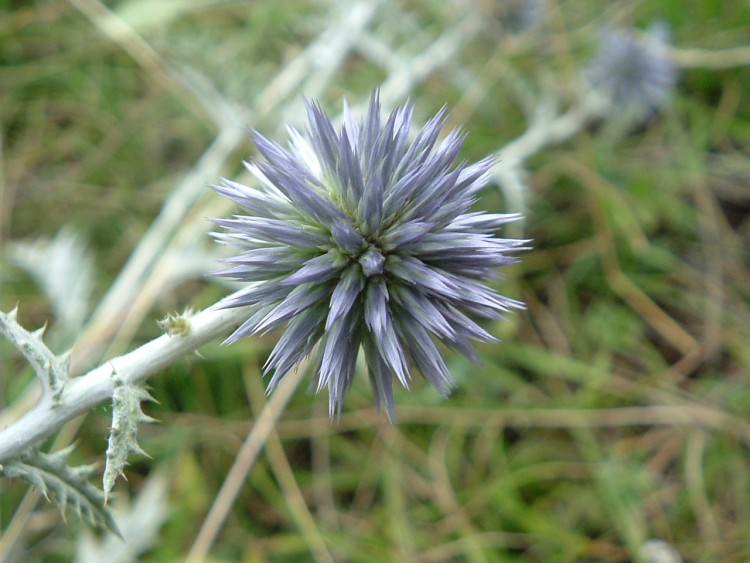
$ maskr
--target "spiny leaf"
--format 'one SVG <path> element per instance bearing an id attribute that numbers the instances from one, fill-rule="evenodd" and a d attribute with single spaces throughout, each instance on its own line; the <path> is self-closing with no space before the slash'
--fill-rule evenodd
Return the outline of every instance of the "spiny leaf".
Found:
<path id="1" fill-rule="evenodd" d="M 105 504 L 109 494 L 113 487 L 118 475 L 125 477 L 123 472 L 128 456 L 131 452 L 148 456 L 140 447 L 137 442 L 137 428 L 139 423 L 149 423 L 155 420 L 143 413 L 141 406 L 142 401 L 154 401 L 153 397 L 141 386 L 124 382 L 115 372 L 112 376 L 114 385 L 113 398 L 112 402 L 113 408 L 112 423 L 106 455 L 106 465 L 103 478 L 103 486 L 105 498 Z"/>
<path id="2" fill-rule="evenodd" d="M 71 228 L 63 227 L 53 239 L 40 239 L 29 242 L 24 241 L 12 243 L 9 248 L 9 254 L 12 260 L 31 275 L 45 294 L 53 309 L 57 320 L 66 334 L 74 335 L 78 334 L 89 311 L 89 303 L 93 279 L 94 261 L 83 238 Z"/>
<path id="3" fill-rule="evenodd" d="M 39 489 L 49 501 L 57 505 L 63 515 L 68 507 L 74 510 L 80 517 L 99 529 L 108 530 L 121 535 L 109 511 L 104 505 L 104 495 L 87 481 L 93 471 L 93 466 L 70 467 L 64 463 L 72 450 L 72 446 L 51 454 L 47 454 L 34 450 L 26 451 L 17 458 L 0 466 L 0 474 L 6 477 L 24 479 Z"/>
<path id="4" fill-rule="evenodd" d="M 69 378 L 70 356 L 69 352 L 56 356 L 44 343 L 42 339 L 44 327 L 32 332 L 27 331 L 17 321 L 17 308 L 7 313 L 0 312 L 0 331 L 25 357 L 36 373 L 41 382 L 45 393 L 49 394 L 54 402 L 59 402 L 65 385 Z"/>

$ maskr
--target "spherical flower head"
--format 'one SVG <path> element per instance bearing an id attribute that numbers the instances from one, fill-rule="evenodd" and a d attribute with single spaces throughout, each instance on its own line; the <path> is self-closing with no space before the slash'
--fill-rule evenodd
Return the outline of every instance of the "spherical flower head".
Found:
<path id="1" fill-rule="evenodd" d="M 469 165 L 455 163 L 463 138 L 456 130 L 439 142 L 445 114 L 444 108 L 409 142 L 412 107 L 407 103 L 382 120 L 377 90 L 362 121 L 354 121 L 345 103 L 342 127 L 338 131 L 318 104 L 307 103 L 309 125 L 305 136 L 291 128 L 288 149 L 256 133 L 254 141 L 263 158 L 245 165 L 258 182 L 253 187 L 227 180 L 214 188 L 249 212 L 215 222 L 229 231 L 215 236 L 242 249 L 237 256 L 225 260 L 234 265 L 218 274 L 246 283 L 247 287 L 220 303 L 220 307 L 252 307 L 249 317 L 226 342 L 287 325 L 263 369 L 273 374 L 268 391 L 310 354 L 314 354 L 315 388 L 328 388 L 330 415 L 340 413 L 345 394 L 353 382 L 358 354 L 362 349 L 377 407 L 384 404 L 390 419 L 394 415 L 393 380 L 408 388 L 414 368 L 446 395 L 454 383 L 438 348 L 439 341 L 477 361 L 470 340 L 496 340 L 469 316 L 494 319 L 523 304 L 500 295 L 482 282 L 498 268 L 516 261 L 509 253 L 521 249 L 526 241 L 493 237 L 495 230 L 520 216 L 472 211 L 479 190 L 487 183 L 493 158 Z"/>
<path id="2" fill-rule="evenodd" d="M 598 55 L 587 70 L 587 78 L 593 86 L 607 95 L 611 102 L 624 110 L 642 116 L 660 109 L 667 100 L 676 83 L 677 70 L 667 51 L 669 33 L 665 25 L 655 24 L 650 27 L 645 34 L 639 37 L 629 30 L 613 28 L 607 28 L 602 31 L 600 50 Z"/>
<path id="3" fill-rule="evenodd" d="M 501 0 L 493 3 L 492 6 L 496 16 L 504 28 L 508 29 L 511 33 L 520 34 L 529 30 L 541 22 L 544 17 L 546 9 L 546 0 Z"/>

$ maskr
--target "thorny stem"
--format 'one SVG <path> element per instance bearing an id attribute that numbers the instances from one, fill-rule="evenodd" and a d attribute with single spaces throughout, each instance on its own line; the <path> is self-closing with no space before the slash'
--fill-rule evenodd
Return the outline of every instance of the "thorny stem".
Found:
<path id="1" fill-rule="evenodd" d="M 129 353 L 109 360 L 82 376 L 69 380 L 60 396 L 58 404 L 47 393 L 34 407 L 15 422 L 0 431 L 0 463 L 13 458 L 23 451 L 59 430 L 62 425 L 102 401 L 111 398 L 114 390 L 112 376 L 115 372 L 125 383 L 139 383 L 156 372 L 170 365 L 185 354 L 196 351 L 202 345 L 233 329 L 247 316 L 247 311 L 240 309 L 219 310 L 207 309 L 190 318 L 190 331 L 182 336 L 162 335 Z"/>

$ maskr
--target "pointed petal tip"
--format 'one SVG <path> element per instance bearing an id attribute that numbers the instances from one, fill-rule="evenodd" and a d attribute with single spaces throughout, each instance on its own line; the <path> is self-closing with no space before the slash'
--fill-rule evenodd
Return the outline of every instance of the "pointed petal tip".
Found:
<path id="1" fill-rule="evenodd" d="M 238 335 L 238 331 L 234 331 L 231 335 L 221 342 L 221 346 L 228 346 L 239 340 L 242 336 L 243 335 Z"/>

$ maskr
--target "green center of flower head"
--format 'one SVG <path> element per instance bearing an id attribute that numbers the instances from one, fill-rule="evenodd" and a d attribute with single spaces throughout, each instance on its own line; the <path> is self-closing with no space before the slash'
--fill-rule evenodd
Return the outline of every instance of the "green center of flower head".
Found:
<path id="1" fill-rule="evenodd" d="M 382 274 L 385 261 L 384 256 L 373 246 L 369 246 L 366 251 L 359 256 L 358 261 L 361 266 L 365 276 L 369 277 Z"/>
<path id="2" fill-rule="evenodd" d="M 339 257 L 351 265 L 355 260 L 359 263 L 366 278 L 382 274 L 384 270 L 385 258 L 375 243 L 366 239 L 361 235 L 360 230 L 348 221 L 338 221 L 331 227 L 331 236 L 338 250 Z"/>

